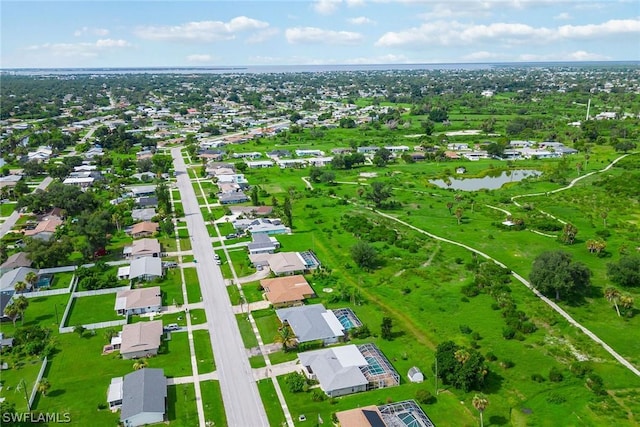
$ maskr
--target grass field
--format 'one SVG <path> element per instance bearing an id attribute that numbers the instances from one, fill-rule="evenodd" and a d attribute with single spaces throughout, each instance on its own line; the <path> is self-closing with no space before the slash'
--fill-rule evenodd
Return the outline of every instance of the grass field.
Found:
<path id="1" fill-rule="evenodd" d="M 282 407 L 280 405 L 278 397 L 271 379 L 265 379 L 257 382 L 260 395 L 266 410 L 270 426 L 278 426 L 285 425 L 286 421 Z"/>
<path id="2" fill-rule="evenodd" d="M 188 302 L 193 303 L 200 302 L 202 298 L 201 291 L 196 269 L 193 267 L 188 268 L 183 268 L 185 280 L 187 292 Z"/>
<path id="3" fill-rule="evenodd" d="M 223 426 L 227 425 L 227 421 L 221 394 L 220 385 L 218 381 L 205 381 L 200 383 L 204 413 L 206 422 L 211 422 L 213 426 Z"/>
<path id="4" fill-rule="evenodd" d="M 0 205 L 0 216 L 5 217 L 7 217 L 11 215 L 15 209 L 17 205 L 17 203 L 3 203 L 1 204 Z"/>
<path id="5" fill-rule="evenodd" d="M 280 323 L 273 309 L 264 309 L 251 312 L 255 321 L 263 342 L 264 344 L 273 343 L 275 338 L 278 333 L 278 328 Z"/>
<path id="6" fill-rule="evenodd" d="M 260 288 L 261 284 L 258 281 L 246 283 L 242 285 L 242 289 L 246 299 L 249 302 L 258 302 L 264 300 L 263 295 L 264 291 Z"/>
<path id="7" fill-rule="evenodd" d="M 199 324 L 206 323 L 206 317 L 205 310 L 203 309 L 193 309 L 188 312 L 191 317 L 192 324 L 195 325 Z"/>
<path id="8" fill-rule="evenodd" d="M 197 361 L 198 371 L 199 374 L 204 374 L 215 370 L 215 366 L 209 333 L 207 330 L 197 330 L 193 332 L 195 352 Z"/>
<path id="9" fill-rule="evenodd" d="M 70 312 L 65 326 L 72 326 L 102 322 L 114 320 L 119 320 L 123 318 L 117 314 L 114 308 L 116 296 L 114 293 L 100 295 L 83 297 L 79 298 L 74 298 Z"/>
<path id="10" fill-rule="evenodd" d="M 198 418 L 194 385 L 192 384 L 180 384 L 167 387 L 167 417 L 171 425 L 182 426 L 186 427 L 193 426 L 198 424 Z"/>
<path id="11" fill-rule="evenodd" d="M 167 306 L 167 305 L 184 304 L 184 299 L 182 289 L 182 280 L 180 271 L 176 268 L 165 270 L 165 276 L 160 280 L 155 280 L 145 285 L 145 287 L 152 286 L 160 286 L 162 293 L 162 305 Z"/>
<path id="12" fill-rule="evenodd" d="M 246 348 L 252 348 L 258 346 L 258 342 L 256 337 L 252 330 L 251 323 L 247 319 L 246 314 L 237 314 L 236 318 L 243 341 Z"/>

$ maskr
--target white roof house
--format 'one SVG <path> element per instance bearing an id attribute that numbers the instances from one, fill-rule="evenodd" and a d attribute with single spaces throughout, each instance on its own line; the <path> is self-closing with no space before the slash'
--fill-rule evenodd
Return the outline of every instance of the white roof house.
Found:
<path id="1" fill-rule="evenodd" d="M 331 397 L 336 397 L 361 391 L 365 391 L 369 382 L 359 367 L 368 365 L 367 361 L 355 345 L 346 345 L 348 346 L 335 347 L 328 349 L 322 349 L 298 354 L 300 362 L 305 368 L 308 374 L 319 381 L 320 387 L 325 393 Z"/>

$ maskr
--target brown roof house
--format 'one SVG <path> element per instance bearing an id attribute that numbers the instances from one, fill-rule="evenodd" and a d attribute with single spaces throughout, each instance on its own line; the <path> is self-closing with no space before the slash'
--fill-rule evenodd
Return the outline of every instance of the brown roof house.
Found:
<path id="1" fill-rule="evenodd" d="M 52 218 L 45 220 L 39 222 L 36 227 L 32 230 L 26 230 L 24 233 L 25 236 L 28 236 L 36 239 L 48 241 L 52 238 L 58 226 L 62 225 L 63 221 L 57 218 L 53 217 Z"/>
<path id="2" fill-rule="evenodd" d="M 159 229 L 159 224 L 154 222 L 147 221 L 143 221 L 135 224 L 133 226 L 128 232 L 134 239 L 136 239 L 153 236 Z"/>
<path id="3" fill-rule="evenodd" d="M 153 238 L 144 238 L 139 240 L 134 241 L 132 245 L 124 247 L 123 253 L 124 257 L 134 259 L 142 257 L 160 257 L 161 251 L 160 243 L 157 239 Z"/>
<path id="4" fill-rule="evenodd" d="M 116 296 L 115 306 L 114 308 L 118 314 L 124 315 L 143 314 L 145 313 L 160 312 L 161 308 L 161 291 L 159 286 L 154 286 L 154 287 L 135 289 L 118 292 Z"/>
<path id="5" fill-rule="evenodd" d="M 6 261 L 0 265 L 0 275 L 1 275 L 11 270 L 21 267 L 31 267 L 32 261 L 28 258 L 28 254 L 23 252 L 18 252 L 8 257 Z"/>
<path id="6" fill-rule="evenodd" d="M 290 276 L 261 280 L 260 283 L 264 290 L 267 298 L 274 307 L 282 307 L 296 305 L 301 305 L 306 298 L 315 296 L 314 291 L 302 275 Z"/>
<path id="7" fill-rule="evenodd" d="M 156 321 L 142 322 L 124 325 L 122 330 L 116 337 L 112 338 L 111 343 L 115 349 L 119 348 L 122 359 L 132 359 L 157 355 L 161 343 L 161 339 L 163 332 L 163 325 L 161 320 L 154 320 Z"/>

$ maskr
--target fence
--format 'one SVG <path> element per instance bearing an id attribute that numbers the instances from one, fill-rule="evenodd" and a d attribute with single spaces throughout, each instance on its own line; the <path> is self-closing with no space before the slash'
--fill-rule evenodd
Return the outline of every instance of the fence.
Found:
<path id="1" fill-rule="evenodd" d="M 70 331 L 67 331 L 63 332 L 63 329 L 68 329 L 61 326 L 66 324 L 66 321 L 72 306 L 73 302 L 75 298 L 75 294 L 72 293 L 71 296 L 68 301 L 67 305 L 63 314 L 61 322 L 59 325 L 59 333 L 65 333 Z M 73 330 L 73 328 L 70 329 Z"/>
<path id="2" fill-rule="evenodd" d="M 92 329 L 90 330 L 120 326 L 128 324 L 128 316 L 124 318 L 119 320 L 102 322 L 82 325 L 85 329 Z M 73 332 L 76 326 L 68 326 L 66 327 L 60 327 L 59 330 L 60 333 L 68 333 Z"/>
<path id="3" fill-rule="evenodd" d="M 81 297 L 101 295 L 112 293 L 116 293 L 122 291 L 129 290 L 131 286 L 121 286 L 123 287 L 109 288 L 101 289 L 85 291 L 77 292 L 74 293 L 74 296 L 79 298 Z"/>
<path id="4" fill-rule="evenodd" d="M 47 357 L 44 358 L 44 359 L 41 367 L 38 374 L 30 396 L 28 402 L 28 408 L 31 409 L 37 392 L 38 390 L 38 386 L 44 374 L 48 361 Z"/>

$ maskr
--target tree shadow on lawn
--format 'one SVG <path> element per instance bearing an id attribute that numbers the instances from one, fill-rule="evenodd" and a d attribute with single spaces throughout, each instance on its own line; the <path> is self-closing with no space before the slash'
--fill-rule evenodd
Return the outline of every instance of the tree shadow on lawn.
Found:
<path id="1" fill-rule="evenodd" d="M 177 419 L 176 414 L 177 390 L 177 387 L 167 387 L 167 419 L 170 421 L 174 421 Z"/>
<path id="2" fill-rule="evenodd" d="M 495 394 L 499 392 L 502 387 L 502 382 L 503 384 L 504 378 L 500 374 L 492 370 L 490 370 L 487 375 L 485 379 L 484 384 L 482 388 L 482 391 L 488 394 Z"/>
<path id="3" fill-rule="evenodd" d="M 507 425 L 508 423 L 508 421 L 506 417 L 502 416 L 498 416 L 494 415 L 489 418 L 489 421 L 490 425 Z"/>

